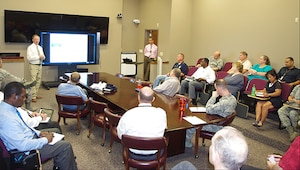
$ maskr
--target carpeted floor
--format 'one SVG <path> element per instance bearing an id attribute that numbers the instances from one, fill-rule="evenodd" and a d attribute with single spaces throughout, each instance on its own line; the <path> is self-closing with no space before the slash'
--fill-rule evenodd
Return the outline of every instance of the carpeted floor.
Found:
<path id="1" fill-rule="evenodd" d="M 87 138 L 88 132 L 88 120 L 81 120 L 82 129 L 80 135 L 76 136 L 76 120 L 67 119 L 68 126 L 64 125 L 62 121 L 60 123 L 62 129 L 65 136 L 65 140 L 71 142 L 75 154 L 78 167 L 80 170 L 101 169 L 124 169 L 124 165 L 122 163 L 122 154 L 121 156 L 122 147 L 120 143 L 114 143 L 113 148 L 111 153 L 108 153 L 110 136 L 107 132 L 106 141 L 103 147 L 100 145 L 102 132 L 103 132 L 102 128 L 95 127 L 93 132 L 89 139 Z M 283 154 L 288 148 L 290 144 L 288 139 L 288 135 L 285 130 L 278 130 L 278 122 L 269 119 L 268 118 L 263 127 L 259 128 L 252 126 L 252 122 L 254 121 L 254 115 L 250 113 L 247 119 L 236 117 L 231 125 L 242 131 L 245 136 L 246 136 L 249 147 L 249 154 L 246 169 L 253 169 L 253 167 L 260 169 L 265 169 L 266 165 L 266 158 L 268 154 L 275 153 Z M 208 150 L 210 143 L 209 139 L 205 141 L 206 147 L 199 146 L 199 158 L 194 158 L 193 148 L 186 148 L 185 153 L 167 159 L 167 169 L 171 169 L 175 165 L 183 160 L 187 160 L 191 162 L 199 169 L 213 169 L 208 160 Z M 56 88 L 52 88 L 48 90 L 41 88 L 38 94 L 44 98 L 39 99 L 37 103 L 33 103 L 32 106 L 36 108 L 41 108 L 41 107 L 54 109 L 54 113 L 52 119 L 53 121 L 57 121 L 57 104 L 55 98 Z M 52 169 L 53 165 L 53 159 L 43 164 L 43 169 Z M 199 141 L 199 145 L 201 145 L 201 141 Z"/>

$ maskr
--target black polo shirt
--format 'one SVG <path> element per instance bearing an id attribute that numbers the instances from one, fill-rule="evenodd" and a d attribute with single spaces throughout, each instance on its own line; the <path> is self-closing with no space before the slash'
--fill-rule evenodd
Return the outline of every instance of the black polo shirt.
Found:
<path id="1" fill-rule="evenodd" d="M 293 69 L 289 69 L 286 67 L 282 67 L 278 73 L 278 78 L 279 80 L 287 83 L 291 83 L 296 81 L 300 79 L 300 69 L 299 69 L 295 67 L 291 68 Z"/>

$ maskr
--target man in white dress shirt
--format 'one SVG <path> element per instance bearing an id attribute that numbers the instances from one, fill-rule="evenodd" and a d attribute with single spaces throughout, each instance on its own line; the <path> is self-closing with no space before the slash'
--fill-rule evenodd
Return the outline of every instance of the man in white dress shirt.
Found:
<path id="1" fill-rule="evenodd" d="M 179 92 L 180 94 L 184 95 L 188 89 L 188 97 L 192 99 L 192 103 L 193 105 L 197 105 L 196 98 L 197 100 L 196 93 L 196 89 L 202 91 L 207 83 L 209 84 L 213 84 L 216 78 L 215 73 L 215 71 L 207 64 L 209 64 L 209 60 L 206 58 L 204 58 L 201 62 L 201 67 L 198 68 L 196 72 L 192 75 L 193 79 L 192 81 L 186 79 L 181 82 L 181 88 Z"/>
<path id="2" fill-rule="evenodd" d="M 31 79 L 32 81 L 36 81 L 36 85 L 33 87 L 32 88 L 32 102 L 36 102 L 37 100 L 35 99 L 40 99 L 41 97 L 37 95 L 41 83 L 42 69 L 42 62 L 45 58 L 45 56 L 42 47 L 39 45 L 40 39 L 39 35 L 35 34 L 32 37 L 32 42 L 33 42 L 27 49 L 27 59 L 29 63 L 29 67 L 31 75 Z"/>
<path id="3" fill-rule="evenodd" d="M 166 113 L 163 109 L 159 108 L 153 107 L 151 103 L 155 100 L 154 92 L 151 88 L 147 87 L 143 87 L 140 91 L 138 97 L 139 104 L 138 107 L 133 108 L 127 111 L 121 118 L 118 124 L 117 129 L 118 136 L 121 140 L 123 134 L 140 137 L 162 137 L 164 134 L 166 127 L 167 129 L 167 124 Z M 130 149 L 131 156 L 140 160 L 152 160 L 156 159 L 156 150 L 151 150 L 147 151 L 141 150 Z"/>

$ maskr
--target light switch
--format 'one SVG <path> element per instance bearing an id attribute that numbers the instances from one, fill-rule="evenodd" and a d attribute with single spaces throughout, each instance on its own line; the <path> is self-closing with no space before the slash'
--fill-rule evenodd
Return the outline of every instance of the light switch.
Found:
<path id="1" fill-rule="evenodd" d="M 163 52 L 160 52 L 160 57 L 164 56 L 163 55 Z"/>
<path id="2" fill-rule="evenodd" d="M 141 49 L 139 49 L 139 53 L 143 53 L 143 50 Z"/>

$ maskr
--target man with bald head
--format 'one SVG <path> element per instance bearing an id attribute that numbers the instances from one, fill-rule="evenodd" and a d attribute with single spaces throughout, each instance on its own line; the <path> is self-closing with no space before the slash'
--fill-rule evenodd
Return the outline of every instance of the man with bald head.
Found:
<path id="1" fill-rule="evenodd" d="M 219 51 L 215 51 L 213 56 L 209 57 L 209 66 L 215 71 L 220 71 L 222 69 L 223 65 L 223 61 L 220 57 L 221 55 Z"/>
<path id="2" fill-rule="evenodd" d="M 57 93 L 58 95 L 67 96 L 77 96 L 81 97 L 84 102 L 86 102 L 88 101 L 88 97 L 85 91 L 78 85 L 77 85 L 80 81 L 80 74 L 77 72 L 72 72 L 71 77 L 70 75 L 70 80 L 66 83 L 62 83 L 58 86 Z M 75 105 L 63 105 L 63 108 L 69 110 L 73 111 L 77 109 L 77 106 Z M 82 104 L 81 109 L 84 109 L 85 106 L 83 105 Z"/>
<path id="3" fill-rule="evenodd" d="M 121 140 L 123 134 L 140 137 L 162 137 L 167 126 L 166 113 L 163 109 L 159 108 L 153 107 L 151 103 L 155 100 L 154 93 L 152 89 L 148 87 L 143 87 L 140 91 L 138 95 L 138 100 L 139 104 L 138 107 L 133 108 L 127 111 L 121 118 L 118 124 L 117 129 L 118 136 Z M 138 150 L 130 149 L 131 156 L 136 158 L 140 160 L 151 160 L 156 159 L 156 151 L 149 150 L 151 151 Z"/>

